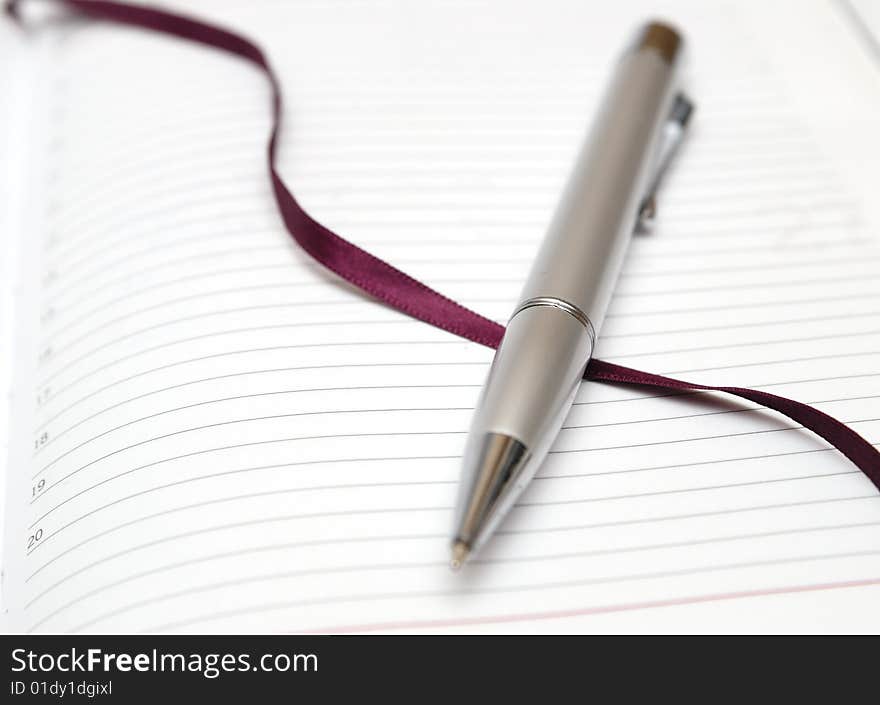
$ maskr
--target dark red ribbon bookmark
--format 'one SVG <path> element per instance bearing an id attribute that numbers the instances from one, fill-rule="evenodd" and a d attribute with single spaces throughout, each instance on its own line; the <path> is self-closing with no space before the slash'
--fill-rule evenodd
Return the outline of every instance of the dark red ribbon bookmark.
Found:
<path id="1" fill-rule="evenodd" d="M 268 145 L 268 167 L 277 204 L 288 232 L 313 258 L 338 275 L 367 293 L 408 315 L 475 342 L 494 348 L 499 344 L 504 331 L 502 326 L 464 307 L 337 235 L 313 219 L 299 205 L 276 169 L 276 152 L 282 109 L 282 100 L 278 80 L 263 52 L 256 44 L 240 35 L 205 22 L 153 8 L 99 0 L 56 0 L 60 4 L 90 17 L 149 29 L 223 50 L 247 60 L 264 71 L 271 85 L 272 125 Z M 636 370 L 594 359 L 586 370 L 585 379 L 634 385 L 646 385 L 665 389 L 725 392 L 773 409 L 813 432 L 835 447 L 867 475 L 880 490 L 880 452 L 856 432 L 832 417 L 808 405 L 758 390 L 696 384 Z M 20 0 L 6 0 L 6 11 L 17 20 Z"/>

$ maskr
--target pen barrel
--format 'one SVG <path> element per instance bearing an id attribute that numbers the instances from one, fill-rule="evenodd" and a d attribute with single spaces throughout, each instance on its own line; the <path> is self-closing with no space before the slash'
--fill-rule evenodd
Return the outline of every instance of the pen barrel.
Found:
<path id="1" fill-rule="evenodd" d="M 517 313 L 510 322 L 495 357 L 472 423 L 465 451 L 453 536 L 475 552 L 502 520 L 541 465 L 570 408 L 592 351 L 593 339 L 588 329 L 569 312 L 554 306 L 532 306 Z M 557 344 L 547 345 L 548 339 Z"/>
<path id="2" fill-rule="evenodd" d="M 503 434 L 516 438 L 528 447 L 532 456 L 542 457 L 547 449 L 543 447 L 554 439 L 570 407 L 592 352 L 593 340 L 591 332 L 571 314 L 555 306 L 536 306 L 525 309 L 512 318 L 493 361 L 471 428 L 471 436 L 478 437 L 485 433 Z"/>
<path id="3" fill-rule="evenodd" d="M 584 313 L 598 335 L 636 223 L 639 209 L 659 153 L 661 132 L 671 107 L 681 50 L 681 40 L 675 30 L 653 22 L 646 27 L 619 60 L 592 129 L 583 144 L 522 293 L 521 302 L 550 297 L 567 302 Z"/>
<path id="4" fill-rule="evenodd" d="M 471 552 L 477 550 L 500 523 L 545 458 L 570 409 L 592 351 L 636 221 L 637 213 L 659 154 L 661 129 L 670 110 L 680 41 L 677 33 L 663 25 L 649 24 L 620 60 L 593 131 L 581 150 L 519 303 L 511 318 L 494 359 L 473 420 L 465 450 L 453 536 L 453 562 L 458 565 Z"/>

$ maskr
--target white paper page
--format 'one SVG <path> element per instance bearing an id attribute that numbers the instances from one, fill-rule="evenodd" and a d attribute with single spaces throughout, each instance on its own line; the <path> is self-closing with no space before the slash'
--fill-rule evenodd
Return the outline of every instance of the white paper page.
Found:
<path id="1" fill-rule="evenodd" d="M 21 31 L 10 22 L 2 21 L 0 25 L 0 105 L 0 456 L 2 463 L 0 474 L 0 525 L 6 527 L 5 515 L 7 504 L 6 482 L 8 477 L 7 463 L 11 450 L 10 446 L 12 411 L 17 405 L 13 393 L 14 362 L 18 348 L 18 335 L 25 325 L 17 325 L 17 314 L 29 312 L 29 302 L 35 299 L 36 291 L 31 291 L 30 272 L 24 271 L 21 265 L 24 258 L 22 251 L 29 239 L 25 234 L 33 232 L 31 196 L 41 193 L 44 181 L 39 167 L 44 149 L 31 143 L 32 139 L 40 137 L 31 128 L 40 122 L 33 117 L 39 114 L 39 95 L 40 57 L 39 42 L 29 42 Z M 0 579 L 0 601 L 4 581 Z M 0 561 L 4 563 L 0 546 Z"/>
<path id="2" fill-rule="evenodd" d="M 9 403 L 11 394 L 13 335 L 14 288 L 12 284 L 14 268 L 12 258 L 15 247 L 10 225 L 11 209 L 12 160 L 10 154 L 13 142 L 11 131 L 13 123 L 9 102 L 0 106 L 0 164 L 7 165 L 0 174 L 0 202 L 4 206 L 0 210 L 0 269 L 3 275 L 0 287 L 0 343 L 4 347 L 0 356 L 0 440 L 0 457 L 5 459 L 8 455 Z M 10 27 L 0 25 L 0 63 L 5 66 L 14 65 L 17 57 L 17 48 L 10 39 L 12 32 Z M 0 90 L 10 96 L 14 79 L 11 70 L 0 71 Z M 0 474 L 0 518 L 2 522 L 5 510 L 5 490 L 6 472 Z M 2 599 L 2 581 L 0 581 L 0 599 Z M 2 549 L 0 549 L 0 560 L 2 560 Z"/>
<path id="3" fill-rule="evenodd" d="M 89 25 L 60 32 L 52 49 L 50 161 L 42 255 L 32 263 L 44 291 L 30 318 L 40 329 L 33 352 L 32 409 L 22 408 L 13 490 L 22 503 L 9 532 L 7 575 L 14 628 L 41 631 L 275 631 L 470 628 L 755 595 L 877 583 L 880 578 L 880 501 L 871 483 L 827 445 L 774 414 L 734 402 L 593 384 L 585 385 L 548 462 L 496 539 L 467 572 L 447 571 L 447 537 L 464 434 L 492 353 L 377 305 L 323 273 L 290 243 L 275 213 L 263 163 L 267 94 L 258 73 L 225 56 L 132 31 Z M 657 7 L 625 2 L 599 12 L 580 3 L 323 3 L 209 8 L 266 43 L 283 79 L 288 106 L 282 170 L 306 207 L 322 222 L 466 304 L 502 321 L 510 311 L 614 57 L 633 26 Z M 880 322 L 877 248 L 861 196 L 829 158 L 757 30 L 757 8 L 677 1 L 663 10 L 692 40 L 687 85 L 700 102 L 693 135 L 661 196 L 659 228 L 635 241 L 597 349 L 597 357 L 700 382 L 754 386 L 817 404 L 875 441 L 880 437 Z"/>

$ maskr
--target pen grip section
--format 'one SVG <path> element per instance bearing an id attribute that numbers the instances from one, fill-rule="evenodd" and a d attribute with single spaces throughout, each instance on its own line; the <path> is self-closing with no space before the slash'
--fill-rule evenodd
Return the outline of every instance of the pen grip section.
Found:
<path id="1" fill-rule="evenodd" d="M 540 446 L 555 436 L 566 415 L 592 353 L 593 341 L 590 328 L 572 314 L 553 305 L 538 305 L 520 310 L 510 321 L 493 362 L 472 427 L 472 434 L 499 433 L 513 436 L 526 445 L 534 456 L 544 454 Z"/>

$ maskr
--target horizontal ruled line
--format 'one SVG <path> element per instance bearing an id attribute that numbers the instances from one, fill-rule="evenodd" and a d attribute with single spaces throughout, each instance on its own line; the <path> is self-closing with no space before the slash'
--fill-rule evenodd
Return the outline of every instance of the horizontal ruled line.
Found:
<path id="1" fill-rule="evenodd" d="M 558 560 L 626 554 L 695 546 L 710 545 L 766 538 L 879 526 L 880 521 L 827 524 L 772 531 L 735 534 L 690 541 L 680 541 L 621 547 L 612 549 L 601 549 L 493 559 L 475 558 L 470 562 L 477 565 L 487 565 L 514 562 L 544 562 Z M 264 552 L 300 546 L 304 544 L 314 545 L 319 542 L 307 542 L 278 544 L 256 547 L 247 551 L 231 551 L 165 565 L 131 574 L 82 594 L 39 618 L 30 625 L 29 632 L 37 629 L 50 619 L 89 598 L 108 590 L 145 577 L 214 560 L 220 560 L 253 552 Z M 196 594 L 232 584 L 245 584 L 282 578 L 324 574 L 329 571 L 336 572 L 351 572 L 361 570 L 362 566 L 350 566 L 327 569 L 309 569 L 240 578 L 233 583 L 226 581 L 179 590 L 125 606 L 125 610 L 185 595 Z M 362 543 L 395 540 L 434 539 L 445 538 L 441 535 L 399 536 L 369 537 L 347 540 Z M 29 609 L 35 601 L 49 592 L 45 590 L 26 605 L 24 609 Z M 411 564 L 403 564 L 407 568 L 416 567 Z M 436 565 L 435 561 L 424 565 Z"/>
<path id="2" fill-rule="evenodd" d="M 403 341 L 397 340 L 395 341 L 358 341 L 298 344 L 246 349 L 216 353 L 174 362 L 137 373 L 128 377 L 124 381 L 157 371 L 167 369 L 189 363 L 229 356 L 271 351 L 326 347 L 398 345 L 438 345 L 461 344 L 462 340 L 411 340 Z M 85 374 L 73 380 L 67 385 L 55 393 L 60 394 L 75 386 L 84 380 L 118 363 L 121 360 L 115 360 L 92 370 Z M 48 380 L 48 377 L 37 385 L 44 386 Z"/>
<path id="3" fill-rule="evenodd" d="M 308 436 L 250 442 L 217 448 L 205 449 L 193 453 L 163 459 L 113 475 L 70 496 L 47 511 L 27 528 L 32 528 L 46 517 L 68 502 L 114 480 L 140 470 L 184 457 L 190 457 L 208 452 L 276 443 L 348 437 L 413 436 L 444 435 L 464 435 L 466 431 L 441 431 L 423 432 L 414 432 L 338 434 Z M 652 447 L 726 438 L 751 436 L 805 429 L 801 426 L 786 427 L 754 431 L 687 438 L 619 446 L 610 446 L 565 450 L 550 450 L 549 455 L 554 455 L 626 449 L 638 447 Z M 689 488 L 685 490 L 672 490 L 601 498 L 562 500 L 539 503 L 519 503 L 515 506 L 537 506 L 541 504 L 558 505 L 620 499 L 716 489 L 735 485 L 720 485 L 703 488 Z M 64 529 L 84 518 L 80 517 L 44 537 L 41 542 L 32 548 L 31 552 L 44 545 L 51 538 Z M 97 461 L 92 462 L 70 473 L 46 488 L 41 496 L 45 495 L 54 486 Z M 847 421 L 851 424 L 879 421 L 880 417 Z M 763 480 L 741 484 L 742 486 L 773 483 L 778 480 Z M 290 463 L 289 466 L 308 464 L 317 464 L 308 461 L 301 463 Z M 854 470 L 843 473 L 832 473 L 830 475 L 858 473 Z M 117 451 L 97 460 L 102 460 L 121 451 Z M 281 418 L 288 415 L 277 415 L 269 418 Z M 226 424 L 211 424 L 212 427 Z M 168 435 L 177 435 L 179 431 Z"/>
<path id="4" fill-rule="evenodd" d="M 862 500 L 876 501 L 880 495 L 873 494 L 839 498 L 828 498 L 763 505 L 643 518 L 634 518 L 577 525 L 568 525 L 523 531 L 500 528 L 497 535 L 568 531 L 692 519 L 794 507 Z M 235 522 L 207 527 L 157 539 L 116 553 L 106 558 L 108 560 L 130 554 L 134 551 L 170 542 L 178 539 L 246 526 L 255 526 L 316 516 L 325 517 L 332 513 L 322 513 L 317 515 L 288 515 Z M 26 583 L 68 553 L 107 534 L 144 521 L 195 508 L 230 501 L 230 498 L 221 498 L 165 510 L 131 520 L 102 531 L 83 540 L 44 562 L 26 578 Z M 336 516 L 355 513 L 381 513 L 387 511 L 451 511 L 453 507 L 419 507 L 370 510 L 360 510 L 353 512 L 335 512 Z M 424 457 L 400 458 L 400 460 L 424 460 Z M 103 560 L 94 563 L 100 564 Z"/>
<path id="5" fill-rule="evenodd" d="M 229 617 L 294 607 L 383 600 L 394 600 L 469 594 L 501 594 L 513 592 L 527 592 L 559 588 L 654 579 L 674 576 L 697 575 L 702 573 L 805 562 L 880 555 L 880 549 L 809 555 L 780 559 L 727 563 L 706 567 L 659 571 L 533 584 L 526 584 L 485 588 L 471 588 L 456 590 L 431 590 L 347 595 L 286 601 L 281 603 L 268 603 L 239 609 L 219 611 L 155 626 L 149 631 L 160 632 Z M 124 612 L 125 608 L 100 615 L 74 627 L 72 631 L 80 631 L 100 621 Z M 373 566 L 379 570 L 382 566 Z"/>

